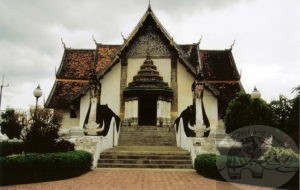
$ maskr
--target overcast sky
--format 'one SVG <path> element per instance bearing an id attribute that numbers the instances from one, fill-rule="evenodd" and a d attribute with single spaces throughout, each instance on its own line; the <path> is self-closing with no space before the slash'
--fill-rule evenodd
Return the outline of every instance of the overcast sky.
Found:
<path id="1" fill-rule="evenodd" d="M 0 0 L 0 74 L 5 76 L 5 84 L 9 83 L 9 87 L 3 89 L 2 104 L 1 108 L 11 107 L 18 109 L 26 109 L 36 102 L 31 92 L 40 84 L 45 97 L 40 99 L 40 103 L 47 99 L 55 79 L 55 68 L 59 67 L 64 50 L 60 40 L 61 36 L 68 47 L 93 49 L 95 45 L 92 39 L 92 34 L 99 43 L 119 44 L 123 43 L 121 32 L 127 37 L 147 9 L 148 0 L 50 0 Z M 292 98 L 291 89 L 300 84 L 299 76 L 300 70 L 300 0 L 294 0 L 151 0 L 152 9 L 165 28 L 178 44 L 198 42 L 202 34 L 201 49 L 228 49 L 234 40 L 237 40 L 232 50 L 237 67 L 242 73 L 241 81 L 246 91 L 251 92 L 255 85 L 260 90 L 264 99 L 268 101 L 277 98 L 280 93 Z"/>

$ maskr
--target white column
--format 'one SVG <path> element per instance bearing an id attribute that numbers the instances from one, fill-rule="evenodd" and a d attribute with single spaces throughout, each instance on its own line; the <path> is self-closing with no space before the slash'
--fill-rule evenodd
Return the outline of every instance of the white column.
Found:
<path id="1" fill-rule="evenodd" d="M 125 120 L 128 119 L 128 101 L 125 101 L 125 109 L 124 118 Z"/>
<path id="2" fill-rule="evenodd" d="M 133 119 L 132 123 L 133 121 L 132 125 L 137 125 L 138 123 L 138 100 L 133 100 L 132 103 L 132 121 Z"/>
<path id="3" fill-rule="evenodd" d="M 168 103 L 166 100 L 164 103 L 164 116 L 167 120 L 168 114 L 168 108 L 167 105 L 168 107 Z"/>
<path id="4" fill-rule="evenodd" d="M 160 122 L 161 113 L 161 102 L 158 98 L 157 103 L 157 115 L 156 122 L 157 124 L 155 125 L 159 126 L 160 124 L 159 120 Z"/>
<path id="5" fill-rule="evenodd" d="M 161 116 L 161 111 L 162 107 L 161 100 L 157 100 L 157 118 L 158 120 Z"/>
<path id="6" fill-rule="evenodd" d="M 166 124 L 166 101 L 162 101 L 162 103 L 161 101 L 162 105 L 161 108 L 162 106 L 161 112 L 162 110 L 161 118 L 162 116 L 162 120 L 164 127 Z"/>
<path id="7" fill-rule="evenodd" d="M 168 104 L 168 118 L 171 119 L 171 102 L 166 103 Z"/>
<path id="8" fill-rule="evenodd" d="M 127 116 L 130 120 L 131 116 L 131 101 L 128 101 L 127 106 L 128 110 L 127 108 Z"/>
<path id="9" fill-rule="evenodd" d="M 171 102 L 166 102 L 166 107 L 167 105 L 166 109 L 167 108 L 166 112 L 167 122 L 168 125 L 171 125 Z"/>
<path id="10" fill-rule="evenodd" d="M 138 116 L 138 100 L 133 100 L 132 103 L 132 107 L 133 115 L 131 115 L 135 118 L 139 117 Z"/>

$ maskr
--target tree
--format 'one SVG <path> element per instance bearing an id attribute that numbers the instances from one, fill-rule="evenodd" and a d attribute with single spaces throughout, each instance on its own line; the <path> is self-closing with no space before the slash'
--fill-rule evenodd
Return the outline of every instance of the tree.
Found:
<path id="1" fill-rule="evenodd" d="M 292 99 L 292 107 L 289 119 L 287 123 L 287 126 L 285 130 L 286 133 L 291 136 L 291 137 L 296 143 L 299 147 L 299 127 L 300 123 L 299 119 L 300 111 L 299 104 L 300 106 L 300 86 L 294 88 L 293 92 L 297 92 L 297 93 L 296 97 Z"/>
<path id="2" fill-rule="evenodd" d="M 278 100 L 274 100 L 270 102 L 270 105 L 274 112 L 275 113 L 276 127 L 284 131 L 286 130 L 288 122 L 289 121 L 292 109 L 293 101 L 289 99 L 282 95 L 279 95 L 279 99 Z"/>
<path id="3" fill-rule="evenodd" d="M 50 152 L 54 152 L 56 143 L 59 136 L 58 137 L 58 132 L 61 125 L 61 121 L 62 117 L 48 109 L 38 109 L 35 117 L 32 117 L 30 124 L 26 129 L 25 127 L 25 133 L 23 137 L 25 152 L 37 152 L 41 153 Z M 35 115 L 31 109 L 31 115 Z"/>
<path id="4" fill-rule="evenodd" d="M 251 125 L 266 125 L 271 126 L 275 124 L 275 115 L 270 105 L 265 102 L 264 100 L 260 99 L 251 99 L 250 95 L 248 94 L 242 93 L 238 93 L 236 97 L 231 101 L 229 103 L 225 113 L 224 119 L 226 131 L 226 133 L 230 133 L 235 130 L 240 128 L 243 127 Z"/>
<path id="5" fill-rule="evenodd" d="M 292 99 L 287 98 L 282 95 L 280 95 L 278 100 L 273 100 L 270 104 L 275 113 L 276 117 L 275 116 L 276 122 L 276 127 L 280 129 L 291 137 L 296 143 L 297 144 L 299 144 L 299 108 L 300 90 L 300 86 L 296 86 L 298 87 L 293 88 L 293 93 L 296 92 L 296 97 Z"/>
<path id="6" fill-rule="evenodd" d="M 26 118 L 25 114 L 22 114 L 15 111 L 14 109 L 8 108 L 5 112 L 1 113 L 1 117 L 2 119 L 0 123 L 2 133 L 7 135 L 10 139 L 15 138 L 20 138 L 21 132 L 24 127 L 25 127 L 26 123 Z"/>

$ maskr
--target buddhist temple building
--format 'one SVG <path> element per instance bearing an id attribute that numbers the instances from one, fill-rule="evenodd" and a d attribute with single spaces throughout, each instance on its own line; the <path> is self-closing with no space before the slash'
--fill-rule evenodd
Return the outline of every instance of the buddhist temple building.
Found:
<path id="1" fill-rule="evenodd" d="M 209 50 L 201 49 L 199 43 L 185 44 L 177 44 L 162 25 L 149 5 L 149 7 L 129 36 L 122 44 L 118 45 L 95 43 L 95 49 L 77 49 L 65 48 L 60 66 L 56 74 L 56 78 L 50 94 L 45 104 L 45 108 L 51 108 L 63 114 L 62 126 L 66 128 L 83 127 L 90 104 L 91 94 L 91 82 L 93 78 L 99 82 L 101 88 L 99 98 L 100 105 L 107 105 L 114 113 L 120 117 L 122 126 L 172 126 L 176 118 L 189 106 L 193 104 L 193 97 L 192 86 L 199 72 L 203 73 L 205 86 L 203 100 L 211 128 L 216 129 L 223 124 L 222 119 L 228 103 L 236 93 L 243 89 L 233 56 L 231 48 L 223 50 Z"/>

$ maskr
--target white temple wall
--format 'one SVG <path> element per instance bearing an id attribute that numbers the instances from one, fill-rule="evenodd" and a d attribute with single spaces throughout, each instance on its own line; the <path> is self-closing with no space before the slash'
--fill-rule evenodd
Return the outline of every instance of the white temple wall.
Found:
<path id="1" fill-rule="evenodd" d="M 181 112 L 189 106 L 193 104 L 193 94 L 191 90 L 191 87 L 194 81 L 194 78 L 181 63 L 178 63 L 177 66 L 177 74 L 178 92 L 178 116 L 179 116 Z"/>
<path id="2" fill-rule="evenodd" d="M 54 110 L 57 112 L 61 114 L 62 114 L 62 119 L 61 124 L 62 128 L 67 128 L 78 127 L 79 125 L 79 115 L 77 115 L 77 118 L 70 118 L 70 110 L 63 110 L 59 109 L 61 110 Z"/>
<path id="3" fill-rule="evenodd" d="M 101 105 L 107 104 L 110 109 L 112 109 L 113 112 L 118 115 L 120 114 L 120 90 L 121 70 L 121 65 L 122 64 L 118 63 L 112 68 L 112 70 L 107 73 L 106 74 L 101 81 L 100 81 L 102 85 L 101 96 L 101 101 L 100 99 Z"/>
<path id="4" fill-rule="evenodd" d="M 218 118 L 218 103 L 217 99 L 210 91 L 206 90 L 204 92 L 203 99 L 205 110 L 210 123 L 210 127 L 213 129 L 216 129 L 218 126 L 219 121 Z"/>
<path id="5" fill-rule="evenodd" d="M 169 87 L 171 83 L 171 59 L 169 58 L 150 58 L 152 59 L 155 66 L 157 66 L 157 69 L 160 75 L 161 76 L 163 77 L 163 81 L 168 83 Z M 140 69 L 140 66 L 144 63 L 145 59 L 146 58 L 128 58 L 127 75 L 127 85 L 131 82 L 133 81 L 133 77 L 137 74 Z"/>

